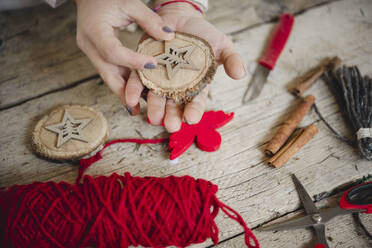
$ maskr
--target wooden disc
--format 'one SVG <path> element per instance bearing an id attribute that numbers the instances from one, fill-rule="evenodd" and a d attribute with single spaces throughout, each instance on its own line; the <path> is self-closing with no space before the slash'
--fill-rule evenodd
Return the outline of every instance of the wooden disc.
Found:
<path id="1" fill-rule="evenodd" d="M 66 160 L 77 159 L 87 155 L 90 155 L 98 149 L 106 140 L 109 130 L 107 122 L 102 113 L 95 109 L 87 106 L 73 105 L 64 105 L 53 110 L 47 115 L 42 118 L 37 124 L 34 129 L 32 137 L 33 145 L 36 152 L 45 157 L 57 160 Z"/>
<path id="2" fill-rule="evenodd" d="M 140 53 L 154 56 L 157 60 L 158 64 L 155 69 L 149 69 L 137 70 L 139 76 L 143 84 L 153 92 L 158 95 L 173 99 L 177 102 L 189 101 L 203 89 L 207 84 L 211 82 L 216 71 L 216 64 L 213 51 L 209 44 L 204 40 L 198 37 L 188 34 L 176 32 L 174 40 L 166 41 L 158 41 L 151 38 L 146 39 L 139 44 L 137 50 Z"/>

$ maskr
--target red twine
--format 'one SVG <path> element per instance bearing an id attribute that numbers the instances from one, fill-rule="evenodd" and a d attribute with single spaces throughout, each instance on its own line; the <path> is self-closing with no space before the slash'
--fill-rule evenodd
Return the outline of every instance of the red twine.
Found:
<path id="1" fill-rule="evenodd" d="M 14 186 L 5 190 L 0 190 L 0 232 L 2 240 L 1 245 L 6 248 L 17 248 L 36 247 L 40 248 L 89 247 L 125 247 L 132 246 L 160 247 L 171 246 L 184 247 L 191 244 L 204 242 L 207 238 L 211 238 L 215 245 L 218 241 L 218 228 L 214 220 L 220 209 L 244 227 L 246 247 L 259 247 L 258 241 L 238 213 L 218 200 L 216 196 L 217 186 L 205 180 L 193 178 L 189 176 L 178 177 L 172 176 L 166 178 L 148 177 L 132 177 L 128 172 L 123 176 L 113 174 L 108 177 L 101 176 L 96 178 L 85 176 L 82 184 L 57 183 L 53 182 L 42 183 L 38 182 L 28 185 Z"/>
<path id="2" fill-rule="evenodd" d="M 235 113 L 226 113 L 222 111 L 208 111 L 203 114 L 201 121 L 197 124 L 191 125 L 184 123 L 182 123 L 181 129 L 177 132 L 170 134 L 169 141 L 170 159 L 172 160 L 182 155 L 194 142 L 196 139 L 196 144 L 202 151 L 212 152 L 218 150 L 221 144 L 221 135 L 215 130 L 225 125 L 233 119 Z M 79 183 L 85 170 L 91 165 L 102 158 L 102 153 L 105 148 L 114 144 L 119 143 L 155 144 L 164 142 L 168 139 L 120 139 L 106 143 L 102 149 L 94 155 L 86 159 L 81 159 L 80 164 L 79 173 L 76 182 Z"/>
<path id="3" fill-rule="evenodd" d="M 79 183 L 86 169 L 95 162 L 101 159 L 103 150 L 113 144 L 130 142 L 140 144 L 154 144 L 163 142 L 168 139 L 121 139 L 106 143 L 104 147 L 92 157 L 80 160 L 79 173 L 75 184 L 48 182 L 44 183 L 38 182 L 28 185 L 18 185 L 5 189 L 0 189 L 0 245 L 6 248 L 18 248 L 35 247 L 39 248 L 92 247 L 125 247 L 134 246 L 159 247 L 172 246 L 183 247 L 193 244 L 203 242 L 210 237 L 214 244 L 218 244 L 218 228 L 214 220 L 220 209 L 228 216 L 236 221 L 243 227 L 245 234 L 245 242 L 248 248 L 259 248 L 259 243 L 240 215 L 234 210 L 217 199 L 216 194 L 218 187 L 210 182 L 202 179 L 195 179 L 189 176 L 178 177 L 170 176 L 166 178 L 148 177 L 133 177 L 127 172 L 123 177 L 115 173 L 108 177 L 102 176 L 95 178 L 85 175 L 83 183 Z M 233 114 L 226 114 L 221 111 L 216 112 L 210 111 L 205 114 L 198 125 L 191 125 L 183 124 L 183 128 L 179 132 L 172 134 L 170 138 L 171 158 L 182 154 L 193 143 L 196 137 L 198 147 L 209 152 L 218 149 L 222 139 L 215 129 L 224 125 L 232 119 Z"/>
<path id="4" fill-rule="evenodd" d="M 169 4 L 176 3 L 181 3 L 179 2 L 187 3 L 193 6 L 195 10 L 199 11 L 201 14 L 205 14 L 203 12 L 199 6 L 190 1 L 184 0 L 175 0 L 171 1 L 168 1 L 161 4 L 157 6 L 153 9 L 154 12 L 158 12 L 161 8 Z"/>
<path id="5" fill-rule="evenodd" d="M 94 163 L 102 159 L 102 152 L 108 147 L 114 144 L 121 143 L 126 143 L 147 144 L 155 144 L 164 142 L 168 139 L 162 138 L 164 139 L 120 139 L 111 141 L 106 143 L 103 148 L 94 155 L 88 158 L 84 159 L 80 159 L 79 164 L 80 162 L 80 165 L 77 179 L 76 180 L 77 185 L 81 180 L 82 176 L 87 168 Z"/>

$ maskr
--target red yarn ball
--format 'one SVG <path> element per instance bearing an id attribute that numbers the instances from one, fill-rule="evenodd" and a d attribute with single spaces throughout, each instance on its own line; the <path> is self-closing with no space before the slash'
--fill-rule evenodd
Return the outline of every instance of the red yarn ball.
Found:
<path id="1" fill-rule="evenodd" d="M 216 245 L 218 241 L 218 228 L 214 220 L 220 209 L 243 226 L 246 234 L 246 242 L 248 247 L 259 247 L 257 240 L 248 228 L 238 213 L 222 203 L 216 198 L 217 186 L 207 181 L 200 179 L 195 179 L 189 176 L 160 178 L 152 177 L 132 177 L 128 172 L 123 176 L 113 174 L 108 177 L 101 176 L 96 178 L 85 176 L 82 184 L 74 185 L 63 182 L 36 183 L 0 190 L 0 230 L 1 246 L 18 248 L 35 247 L 120 247 L 137 246 L 156 247 L 173 246 L 184 247 L 194 243 L 202 243 L 209 237 Z M 255 246 L 250 245 L 250 239 L 254 242 Z"/>

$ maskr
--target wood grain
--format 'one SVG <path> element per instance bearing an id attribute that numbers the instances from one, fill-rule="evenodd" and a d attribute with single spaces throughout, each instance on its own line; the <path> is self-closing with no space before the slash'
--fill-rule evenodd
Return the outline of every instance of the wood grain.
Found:
<path id="1" fill-rule="evenodd" d="M 76 45 L 76 10 L 71 1 L 56 9 L 43 5 L 23 10 L 0 13 L 0 66 L 1 70 L 0 77 L 0 110 L 55 91 L 59 89 L 79 84 L 92 77 L 98 77 L 96 72 L 86 57 Z M 267 1 L 256 0 L 252 1 L 230 0 L 214 0 L 210 2 L 211 7 L 206 18 L 223 31 L 229 33 L 268 21 L 275 17 L 282 11 L 297 12 L 328 0 L 274 1 Z M 121 39 L 127 47 L 134 49 L 141 35 L 140 29 L 136 33 L 121 32 Z"/>
<path id="2" fill-rule="evenodd" d="M 76 44 L 76 11 L 71 1 L 70 3 L 56 9 L 43 5 L 28 9 L 2 13 L 0 13 L 0 28 L 0 38 L 3 44 L 0 48 L 0 66 L 1 70 L 0 77 L 0 109 L 8 108 L 33 98 L 70 86 L 74 86 L 85 81 L 90 78 L 98 78 L 98 75 L 86 56 L 79 49 Z M 123 32 L 121 37 L 124 44 L 131 48 L 135 48 L 137 41 L 141 35 L 139 31 L 130 35 L 128 32 Z"/>
<path id="3" fill-rule="evenodd" d="M 314 7 L 322 5 L 333 1 L 327 0 L 304 0 L 288 1 L 282 0 L 278 1 L 272 0 L 251 0 L 247 1 L 237 0 L 214 0 L 209 2 L 209 9 L 206 18 L 219 29 L 228 34 L 234 34 L 248 29 L 253 26 L 259 25 L 263 23 L 270 22 L 284 12 L 296 14 L 310 9 Z"/>
<path id="4" fill-rule="evenodd" d="M 314 8 L 297 16 L 291 37 L 276 66 L 257 101 L 249 105 L 242 105 L 241 100 L 257 59 L 261 52 L 265 39 L 274 25 L 269 23 L 231 35 L 248 66 L 248 77 L 239 81 L 229 80 L 221 67 L 217 72 L 208 103 L 208 109 L 235 111 L 235 117 L 230 123 L 219 130 L 222 137 L 222 144 L 219 151 L 212 153 L 205 153 L 193 146 L 181 157 L 178 164 L 170 166 L 167 156 L 166 147 L 159 144 L 142 146 L 137 150 L 134 144 L 119 144 L 105 150 L 103 159 L 92 166 L 87 172 L 93 175 L 129 172 L 137 176 L 146 176 L 189 175 L 210 180 L 219 186 L 218 197 L 225 203 L 240 212 L 251 228 L 299 209 L 299 200 L 289 175 L 294 172 L 299 178 L 311 195 L 330 190 L 339 185 L 367 175 L 372 169 L 372 163 L 361 159 L 355 150 L 335 138 L 318 119 L 312 110 L 299 125 L 305 126 L 315 122 L 319 130 L 318 135 L 301 149 L 285 166 L 278 170 L 265 166 L 263 152 L 265 145 L 298 102 L 287 90 L 289 83 L 296 77 L 315 65 L 326 56 L 338 55 L 348 65 L 357 64 L 363 73 L 372 75 L 372 3 L 368 0 L 343 0 Z M 7 187 L 16 184 L 26 184 L 34 181 L 61 180 L 73 182 L 77 174 L 77 166 L 69 163 L 56 163 L 36 157 L 30 149 L 30 136 L 32 128 L 41 116 L 57 105 L 73 103 L 89 105 L 100 109 L 108 120 L 111 131 L 109 139 L 134 137 L 138 137 L 137 129 L 144 137 L 150 138 L 165 131 L 162 127 L 149 126 L 145 121 L 144 106 L 141 115 L 132 118 L 105 85 L 100 84 L 98 79 L 92 79 L 69 89 L 62 90 L 31 100 L 26 103 L 1 111 L 0 134 L 0 187 Z M 340 113 L 340 108 L 324 83 L 319 81 L 308 92 L 313 95 L 320 110 L 332 126 L 345 136 L 351 136 Z M 257 234 L 264 247 L 308 247 L 312 236 L 305 231 L 296 232 Z M 330 223 L 332 234 L 332 246 L 343 247 L 366 247 L 363 238 L 354 235 L 350 220 L 347 216 Z M 220 240 L 228 239 L 243 232 L 241 227 L 221 213 L 217 218 L 217 224 L 220 228 Z M 240 235 L 230 241 L 226 247 L 240 247 L 244 236 Z M 17 65 L 17 59 L 13 60 L 6 73 L 12 74 L 11 65 Z M 205 247 L 212 243 L 208 242 L 195 247 Z M 51 79 L 60 77 L 57 72 Z"/>
<path id="5" fill-rule="evenodd" d="M 343 216 L 338 216 L 326 223 L 326 234 L 328 245 L 331 247 L 344 247 L 367 248 L 372 246 L 372 241 L 368 240 L 363 234 L 363 233 L 355 224 L 351 215 L 345 215 Z M 261 241 L 260 245 L 263 247 L 293 247 L 308 248 L 312 247 L 316 244 L 316 240 L 314 234 L 311 230 L 304 229 L 292 230 L 263 232 L 256 229 L 254 232 L 257 238 Z M 244 240 L 240 235 L 216 246 L 219 248 L 244 247 Z M 284 222 L 292 218 L 295 218 L 303 215 L 303 209 L 299 210 L 276 219 L 273 221 L 266 224 L 269 225 L 278 222 Z M 324 208 L 333 207 L 337 205 L 337 201 L 341 195 L 338 195 L 331 198 L 316 203 L 317 207 Z M 372 215 L 361 215 L 361 220 L 368 230 L 372 230 Z"/>

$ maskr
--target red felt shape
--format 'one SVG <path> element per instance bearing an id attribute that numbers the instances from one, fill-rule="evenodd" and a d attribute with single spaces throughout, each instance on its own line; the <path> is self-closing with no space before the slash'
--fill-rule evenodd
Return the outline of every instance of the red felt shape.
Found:
<path id="1" fill-rule="evenodd" d="M 233 119 L 234 113 L 226 113 L 222 111 L 208 111 L 210 112 L 205 112 L 201 120 L 198 124 L 193 125 L 189 125 L 185 123 L 182 123 L 181 129 L 177 132 L 171 134 L 169 138 L 169 142 L 170 158 L 172 160 L 178 157 L 184 153 L 194 142 L 196 139 L 196 144 L 200 149 L 204 151 L 211 152 L 218 150 L 221 144 L 221 136 L 215 129 L 219 128 L 223 126 Z"/>

